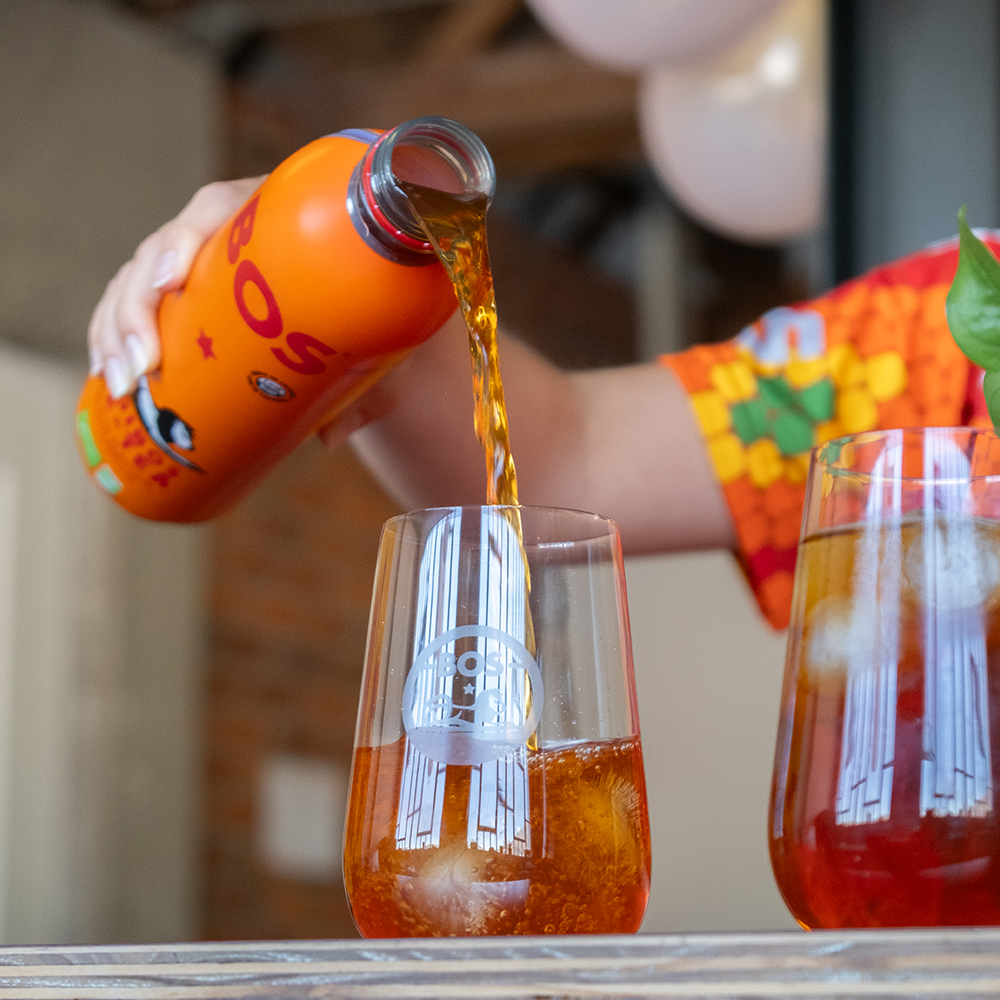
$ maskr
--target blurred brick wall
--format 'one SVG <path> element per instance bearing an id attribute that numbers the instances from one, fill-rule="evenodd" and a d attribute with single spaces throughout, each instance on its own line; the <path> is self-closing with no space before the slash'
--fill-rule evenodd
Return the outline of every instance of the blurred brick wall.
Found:
<path id="1" fill-rule="evenodd" d="M 296 451 L 239 508 L 214 523 L 211 545 L 210 622 L 205 761 L 204 896 L 203 933 L 207 939 L 276 939 L 354 936 L 355 932 L 339 875 L 325 878 L 290 877 L 269 866 L 261 851 L 261 771 L 275 754 L 332 762 L 349 770 L 376 551 L 381 524 L 397 510 L 346 448 L 332 454 L 313 439 Z"/>

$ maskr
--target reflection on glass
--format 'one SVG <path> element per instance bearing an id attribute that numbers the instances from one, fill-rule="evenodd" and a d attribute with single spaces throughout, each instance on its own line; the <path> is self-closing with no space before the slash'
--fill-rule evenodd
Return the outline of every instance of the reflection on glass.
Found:
<path id="1" fill-rule="evenodd" d="M 414 728 L 449 730 L 466 734 L 485 745 L 491 740 L 502 742 L 521 729 L 529 718 L 530 683 L 508 640 L 528 641 L 528 575 L 521 544 L 509 512 L 487 506 L 477 510 L 480 558 L 476 582 L 476 623 L 505 636 L 504 642 L 467 627 L 472 624 L 466 612 L 458 631 L 463 569 L 461 561 L 462 509 L 432 527 L 419 567 L 418 603 L 415 619 L 415 661 L 441 635 L 463 633 L 448 641 L 435 643 L 432 669 L 417 670 L 411 698 Z M 527 813 L 528 789 L 524 744 L 511 753 L 471 766 L 468 805 L 468 842 L 481 848 L 523 856 L 531 839 Z M 396 846 L 407 849 L 440 845 L 446 765 L 428 758 L 411 743 L 406 748 L 401 779 Z"/>
<path id="2" fill-rule="evenodd" d="M 429 759 L 411 745 L 406 748 L 402 770 L 398 813 L 395 841 L 398 848 L 412 850 L 439 845 L 441 832 L 446 772 L 446 765 Z"/>
<path id="3" fill-rule="evenodd" d="M 901 539 L 898 526 L 901 513 L 901 495 L 897 485 L 885 482 L 887 466 L 890 472 L 899 456 L 888 447 L 872 470 L 873 488 L 869 496 L 867 514 L 869 518 L 859 541 L 859 551 L 854 564 L 850 626 L 854 633 L 847 644 L 847 677 L 840 767 L 836 804 L 836 823 L 845 824 L 869 823 L 888 818 L 891 802 L 895 740 L 897 665 L 899 654 L 899 594 L 901 583 Z M 878 500 L 884 502 L 884 512 L 874 509 Z"/>
<path id="4" fill-rule="evenodd" d="M 928 605 L 939 609 L 939 614 L 925 616 L 925 646 L 928 667 L 925 672 L 923 751 L 920 792 L 920 816 L 985 816 L 993 811 L 987 702 L 985 621 L 981 601 L 989 572 L 978 546 L 975 523 L 965 510 L 963 486 L 969 477 L 969 459 L 951 441 L 930 437 L 925 444 L 925 467 L 932 468 L 939 485 L 935 495 L 924 498 L 923 590 Z M 942 512 L 955 515 L 944 525 L 939 518 Z M 963 600 L 963 592 L 975 600 Z M 931 481 L 924 488 L 931 491 Z"/>
<path id="5" fill-rule="evenodd" d="M 483 850 L 503 851 L 518 857 L 526 856 L 530 848 L 530 827 L 527 814 L 528 794 L 528 778 L 526 747 L 522 746 L 515 752 L 489 765 L 483 765 L 472 770 L 471 779 L 469 821 L 467 841 Z"/>

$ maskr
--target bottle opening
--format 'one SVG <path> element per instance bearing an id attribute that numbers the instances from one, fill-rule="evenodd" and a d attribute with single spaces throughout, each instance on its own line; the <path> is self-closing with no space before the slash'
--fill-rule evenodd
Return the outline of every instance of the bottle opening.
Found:
<path id="1" fill-rule="evenodd" d="M 459 171 L 436 151 L 419 145 L 398 143 L 392 151 L 391 162 L 392 174 L 396 180 L 409 182 L 457 195 L 467 193 L 466 186 Z"/>
<path id="2" fill-rule="evenodd" d="M 418 259 L 433 255 L 433 249 L 421 227 L 418 216 L 399 182 L 407 181 L 456 195 L 476 195 L 491 198 L 495 188 L 495 170 L 491 157 L 479 138 L 459 122 L 436 116 L 427 116 L 407 122 L 383 134 L 370 148 L 360 165 L 352 196 L 365 231 L 361 235 L 378 243 L 378 250 L 395 259 Z"/>

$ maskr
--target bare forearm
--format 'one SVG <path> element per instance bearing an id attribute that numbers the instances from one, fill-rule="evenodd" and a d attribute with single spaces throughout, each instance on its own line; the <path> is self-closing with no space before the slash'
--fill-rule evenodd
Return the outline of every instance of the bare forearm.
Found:
<path id="1" fill-rule="evenodd" d="M 669 372 L 656 364 L 574 373 L 563 372 L 513 338 L 501 338 L 500 359 L 521 503 L 584 508 L 612 516 L 621 524 L 624 544 L 631 552 L 731 546 L 731 522 L 692 419 L 686 397 Z M 484 502 L 486 491 L 486 463 L 474 435 L 471 371 L 465 331 L 456 318 L 385 381 L 370 404 L 386 413 L 351 437 L 353 448 L 404 507 Z"/>
<path id="2" fill-rule="evenodd" d="M 473 431 L 472 380 L 466 332 L 457 316 L 372 389 L 361 403 L 366 409 L 358 416 L 365 424 L 349 438 L 353 449 L 399 503 L 408 508 L 483 502 L 485 487 L 484 461 Z"/>
<path id="3" fill-rule="evenodd" d="M 488 470 L 485 455 L 474 434 L 473 385 L 467 331 L 457 316 L 428 343 L 419 348 L 370 395 L 372 409 L 362 416 L 369 423 L 351 437 L 352 446 L 390 492 L 406 507 L 485 502 Z M 499 355 L 522 503 L 552 503 L 551 481 L 558 478 L 558 468 L 553 466 L 570 447 L 569 440 L 583 419 L 573 379 L 517 340 L 501 336 Z"/>

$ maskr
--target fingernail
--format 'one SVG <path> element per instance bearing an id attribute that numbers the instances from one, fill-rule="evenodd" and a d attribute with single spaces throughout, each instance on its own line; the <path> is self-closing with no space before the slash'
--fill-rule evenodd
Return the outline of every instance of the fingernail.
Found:
<path id="1" fill-rule="evenodd" d="M 96 376 L 100 374 L 103 368 L 103 357 L 100 349 L 96 346 L 91 346 L 89 352 L 89 375 Z"/>
<path id="2" fill-rule="evenodd" d="M 153 274 L 152 287 L 158 289 L 163 287 L 171 281 L 175 275 L 175 271 L 177 262 L 177 253 L 173 250 L 166 250 L 159 258 L 156 263 Z"/>
<path id="3" fill-rule="evenodd" d="M 113 399 L 121 398 L 128 392 L 130 385 L 130 380 L 123 363 L 118 357 L 112 356 L 104 363 L 104 379 L 109 393 Z"/>
<path id="4" fill-rule="evenodd" d="M 138 377 L 147 371 L 149 363 L 149 354 L 144 344 L 136 334 L 131 334 L 126 337 L 124 344 L 133 376 Z"/>

